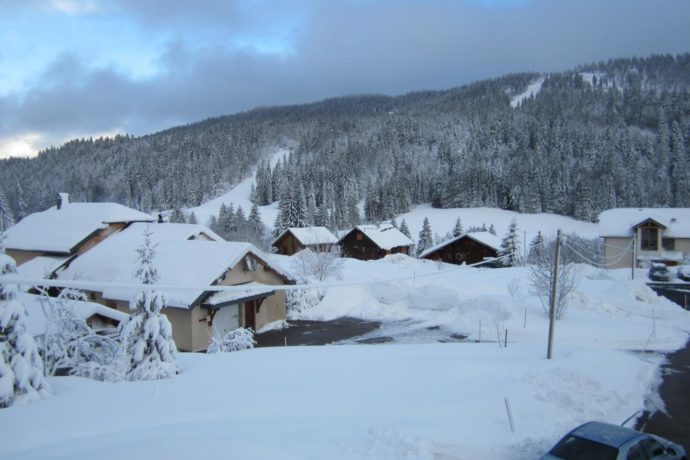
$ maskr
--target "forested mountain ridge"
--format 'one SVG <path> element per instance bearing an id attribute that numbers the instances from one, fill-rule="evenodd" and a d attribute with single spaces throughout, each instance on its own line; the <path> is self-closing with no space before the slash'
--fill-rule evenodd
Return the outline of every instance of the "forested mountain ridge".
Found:
<path id="1" fill-rule="evenodd" d="M 260 163 L 254 200 L 260 205 L 283 198 L 280 208 L 303 207 L 287 224 L 313 223 L 343 228 L 359 220 L 354 205 L 364 198 L 367 220 L 378 221 L 406 211 L 415 203 L 429 202 L 438 207 L 492 206 L 524 212 L 553 212 L 591 221 L 603 209 L 627 206 L 690 206 L 690 54 L 614 60 L 543 76 L 535 73 L 515 74 L 441 91 L 417 92 L 395 97 L 368 95 L 337 98 L 303 105 L 257 109 L 234 115 L 219 117 L 141 137 L 120 136 L 113 139 L 75 140 L 45 151 L 31 159 L 0 160 L 0 206 L 9 207 L 15 219 L 53 204 L 56 192 L 69 191 L 74 201 L 114 201 L 146 211 L 198 205 L 230 188 Z M 262 159 L 278 146 L 290 146 L 293 153 L 288 160 L 272 170 Z M 511 100 L 540 78 L 544 78 L 538 93 L 512 108 Z"/>

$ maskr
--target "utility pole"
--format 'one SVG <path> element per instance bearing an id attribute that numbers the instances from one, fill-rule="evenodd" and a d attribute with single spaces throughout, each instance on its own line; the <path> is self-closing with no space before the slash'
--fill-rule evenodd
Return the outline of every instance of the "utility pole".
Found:
<path id="1" fill-rule="evenodd" d="M 558 283 L 559 261 L 560 255 L 561 233 L 560 228 L 557 233 L 553 272 L 551 289 L 549 319 L 548 347 L 547 352 L 547 359 L 552 359 L 553 342 L 553 338 L 556 315 L 556 301 L 558 289 Z"/>
<path id="2" fill-rule="evenodd" d="M 631 279 L 635 280 L 635 271 L 636 259 L 637 237 L 637 229 L 634 230 L 633 241 L 632 253 L 631 272 Z"/>

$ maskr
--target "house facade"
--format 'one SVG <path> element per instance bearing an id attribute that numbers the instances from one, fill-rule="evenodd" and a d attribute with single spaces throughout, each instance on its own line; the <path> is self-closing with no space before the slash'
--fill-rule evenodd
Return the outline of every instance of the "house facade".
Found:
<path id="1" fill-rule="evenodd" d="M 368 260 L 379 259 L 391 254 L 410 254 L 410 249 L 415 243 L 391 224 L 386 225 L 361 225 L 356 227 L 344 235 L 338 242 L 341 247 L 342 256 L 363 260 Z"/>
<path id="2" fill-rule="evenodd" d="M 501 242 L 499 238 L 489 232 L 474 232 L 465 234 L 436 245 L 422 252 L 419 257 L 424 259 L 435 260 L 439 260 L 448 263 L 460 265 L 463 264 L 473 264 L 498 257 Z"/>
<path id="3" fill-rule="evenodd" d="M 333 246 L 337 244 L 338 240 L 326 227 L 307 227 L 303 228 L 289 228 L 284 231 L 272 242 L 272 246 L 278 254 L 285 255 L 292 255 L 306 248 L 318 252 L 322 252 L 329 251 Z"/>
<path id="4" fill-rule="evenodd" d="M 275 286 L 294 283 L 293 277 L 269 260 L 268 256 L 249 243 L 210 241 L 202 239 L 172 239 L 163 229 L 170 225 L 188 225 L 184 224 L 153 224 L 148 229 L 156 253 L 154 261 L 159 277 L 157 282 L 166 298 L 166 306 L 163 310 L 171 323 L 176 344 L 181 351 L 201 351 L 207 349 L 213 337 L 219 337 L 238 327 L 260 328 L 271 322 L 285 319 L 286 295 Z M 104 241 L 90 251 L 75 259 L 67 266 L 55 273 L 59 279 L 103 282 L 103 286 L 89 290 L 88 299 L 129 314 L 129 303 L 139 290 L 126 285 L 138 282 L 133 273 L 136 267 L 136 251 L 143 242 L 142 229 L 135 225 Z M 229 286 L 231 290 L 217 291 L 215 286 Z"/>
<path id="5" fill-rule="evenodd" d="M 604 211 L 599 216 L 600 236 L 604 239 L 605 249 L 605 265 L 614 268 L 621 268 L 635 266 L 645 266 L 653 262 L 663 263 L 667 265 L 676 265 L 690 260 L 690 208 L 620 208 Z"/>

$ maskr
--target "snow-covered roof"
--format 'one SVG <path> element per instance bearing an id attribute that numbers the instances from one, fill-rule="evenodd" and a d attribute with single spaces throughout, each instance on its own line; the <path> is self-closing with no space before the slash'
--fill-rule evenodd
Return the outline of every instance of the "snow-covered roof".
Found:
<path id="1" fill-rule="evenodd" d="M 301 228 L 293 227 L 285 230 L 271 243 L 274 244 L 282 238 L 286 233 L 290 232 L 304 246 L 324 244 L 335 244 L 339 240 L 325 227 L 309 227 Z"/>
<path id="2" fill-rule="evenodd" d="M 476 232 L 466 233 L 452 239 L 444 241 L 432 247 L 427 249 L 420 254 L 419 257 L 423 258 L 430 254 L 463 238 L 469 238 L 474 240 L 497 251 L 499 251 L 501 247 L 501 241 L 498 237 L 487 231 L 480 232 Z"/>
<path id="3" fill-rule="evenodd" d="M 108 223 L 120 222 L 153 221 L 152 216 L 115 203 L 69 203 L 58 209 L 54 206 L 45 211 L 34 213 L 27 216 L 6 231 L 7 236 L 5 244 L 8 249 L 49 252 L 68 254 L 78 245 L 95 232 L 106 227 Z"/>
<path id="4" fill-rule="evenodd" d="M 27 328 L 32 335 L 36 336 L 45 333 L 48 322 L 45 311 L 49 307 L 46 303 L 48 300 L 55 301 L 55 298 L 47 298 L 42 296 L 23 293 L 19 293 L 18 300 L 25 306 L 27 313 Z M 77 316 L 85 320 L 96 314 L 120 322 L 126 320 L 129 316 L 128 314 L 97 303 L 85 301 L 71 301 L 70 305 Z"/>
<path id="5" fill-rule="evenodd" d="M 174 223 L 155 223 L 151 224 L 143 223 L 133 223 L 127 229 L 123 231 L 130 235 L 135 235 L 140 241 L 142 236 L 147 229 L 151 232 L 151 239 L 154 244 L 169 240 L 179 241 L 197 239 L 203 239 L 204 234 L 209 239 L 215 241 L 225 241 L 222 237 L 204 225 L 198 224 Z"/>
<path id="6" fill-rule="evenodd" d="M 690 208 L 618 208 L 602 212 L 599 216 L 599 235 L 603 237 L 632 237 L 633 233 L 633 228 L 644 221 L 651 219 L 666 227 L 662 236 L 674 238 L 690 238 Z"/>
<path id="7" fill-rule="evenodd" d="M 63 263 L 70 259 L 71 256 L 40 256 L 32 259 L 17 267 L 17 271 L 20 276 L 28 278 L 37 278 L 35 279 L 47 278 L 51 275 L 53 271 L 60 267 Z"/>
<path id="8" fill-rule="evenodd" d="M 254 282 L 240 285 L 237 290 L 216 292 L 204 301 L 204 304 L 212 307 L 224 304 L 236 303 L 249 300 L 250 299 L 264 297 L 270 295 L 275 291 L 275 287 Z"/>
<path id="9" fill-rule="evenodd" d="M 149 225 L 152 243 L 156 246 L 154 264 L 159 274 L 158 285 L 212 285 L 229 269 L 233 267 L 250 253 L 265 262 L 272 269 L 288 280 L 293 280 L 292 276 L 277 265 L 272 263 L 269 257 L 250 243 L 217 241 L 164 239 L 156 233 L 156 229 L 170 224 Z M 143 244 L 143 235 L 137 226 L 133 226 L 105 240 L 91 250 L 73 260 L 69 266 L 58 274 L 58 279 L 73 280 L 84 280 L 108 283 L 138 283 L 134 275 L 137 264 L 137 249 Z M 188 308 L 203 294 L 204 290 L 170 290 L 165 292 L 169 307 Z M 104 286 L 102 292 L 104 298 L 123 301 L 129 301 L 136 293 L 136 289 L 117 286 Z"/>
<path id="10" fill-rule="evenodd" d="M 383 224 L 381 225 L 360 225 L 356 227 L 353 230 L 358 229 L 363 233 L 373 242 L 382 249 L 387 250 L 403 246 L 410 246 L 414 244 L 414 242 L 393 225 L 387 224 Z M 351 233 L 351 231 L 341 238 L 341 240 Z"/>

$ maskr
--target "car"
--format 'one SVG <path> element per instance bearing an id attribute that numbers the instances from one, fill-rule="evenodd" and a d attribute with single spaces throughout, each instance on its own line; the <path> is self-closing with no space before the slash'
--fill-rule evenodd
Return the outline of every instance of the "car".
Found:
<path id="1" fill-rule="evenodd" d="M 601 422 L 588 422 L 576 428 L 567 434 L 546 454 L 542 456 L 540 460 L 552 460 L 557 459 L 572 460 L 687 460 L 684 448 L 677 444 L 655 435 L 640 432 L 622 426 Z"/>
<path id="2" fill-rule="evenodd" d="M 680 267 L 679 266 L 678 273 L 677 271 L 678 276 L 681 280 L 690 282 L 690 265 L 684 265 Z"/>
<path id="3" fill-rule="evenodd" d="M 665 265 L 661 263 L 651 263 L 648 274 L 649 278 L 653 281 L 671 281 L 671 273 Z"/>

